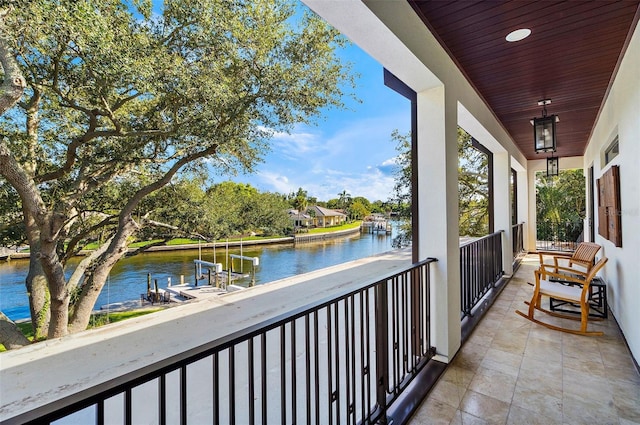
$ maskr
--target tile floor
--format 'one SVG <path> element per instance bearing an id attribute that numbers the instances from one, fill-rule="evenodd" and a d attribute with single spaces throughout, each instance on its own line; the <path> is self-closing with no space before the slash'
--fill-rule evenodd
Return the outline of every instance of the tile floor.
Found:
<path id="1" fill-rule="evenodd" d="M 484 424 L 530 424 L 597 425 L 606 424 L 627 425 L 640 424 L 640 376 L 634 367 L 632 358 L 611 315 L 607 321 L 590 322 L 590 329 L 601 328 L 606 335 L 597 337 L 580 336 L 554 331 L 533 323 L 515 314 L 516 309 L 525 310 L 524 300 L 530 300 L 533 288 L 528 283 L 538 265 L 537 256 L 528 255 L 514 276 L 469 338 L 411 420 L 410 425 L 435 424 L 475 425 Z M 579 323 L 563 319 L 556 319 L 539 312 L 543 320 L 563 321 L 574 326 Z"/>

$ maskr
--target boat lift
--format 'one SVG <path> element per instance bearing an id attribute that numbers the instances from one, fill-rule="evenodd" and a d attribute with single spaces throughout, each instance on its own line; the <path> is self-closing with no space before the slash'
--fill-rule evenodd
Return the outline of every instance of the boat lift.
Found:
<path id="1" fill-rule="evenodd" d="M 202 271 L 203 266 L 208 268 L 208 282 L 210 286 L 214 286 L 219 287 L 218 277 L 222 272 L 222 263 L 214 263 L 206 261 L 200 260 L 194 260 L 195 272 L 195 286 L 198 286 L 198 279 L 204 279 L 205 277 Z M 226 284 L 223 285 L 226 286 Z"/>
<path id="2" fill-rule="evenodd" d="M 228 268 L 229 276 L 233 273 L 233 259 L 241 259 L 241 268 L 240 273 L 243 273 L 242 265 L 245 260 L 251 262 L 251 270 L 250 274 L 251 278 L 251 286 L 255 285 L 255 274 L 256 268 L 259 264 L 259 257 L 250 257 L 241 255 L 233 254 L 229 254 L 231 261 Z"/>

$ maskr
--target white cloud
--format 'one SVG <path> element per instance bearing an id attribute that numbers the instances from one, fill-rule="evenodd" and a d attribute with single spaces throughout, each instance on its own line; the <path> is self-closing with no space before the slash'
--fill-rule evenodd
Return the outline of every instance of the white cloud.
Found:
<path id="1" fill-rule="evenodd" d="M 260 189 L 267 191 L 276 192 L 286 194 L 291 192 L 291 185 L 289 180 L 287 176 L 267 171 L 259 171 L 256 176 L 260 183 L 256 184 L 252 183 Z M 262 187 L 265 185 L 266 189 Z"/>
<path id="2" fill-rule="evenodd" d="M 278 173 L 263 171 L 259 172 L 253 185 L 264 191 L 275 191 L 281 193 L 289 193 L 294 192 L 300 187 L 307 191 L 308 195 L 322 201 L 326 201 L 337 198 L 339 193 L 345 190 L 353 196 L 362 196 L 372 201 L 388 199 L 392 191 L 394 183 L 393 178 L 372 167 L 362 173 L 357 173 L 332 169 L 328 169 L 321 175 L 304 174 L 296 173 L 286 175 Z"/>
<path id="3" fill-rule="evenodd" d="M 315 133 L 308 128 L 302 126 L 298 126 L 290 133 L 270 130 L 271 136 L 270 142 L 273 150 L 279 152 L 283 157 L 291 159 L 297 159 L 307 154 L 322 151 L 324 147 L 321 134 Z"/>

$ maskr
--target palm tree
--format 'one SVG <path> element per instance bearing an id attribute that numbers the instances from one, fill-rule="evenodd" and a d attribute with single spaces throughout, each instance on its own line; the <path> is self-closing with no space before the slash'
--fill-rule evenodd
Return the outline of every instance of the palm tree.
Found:
<path id="1" fill-rule="evenodd" d="M 338 201 L 338 205 L 339 205 L 341 209 L 346 210 L 346 209 L 349 205 L 351 200 L 351 195 L 344 190 L 342 192 L 338 194 L 339 198 Z"/>

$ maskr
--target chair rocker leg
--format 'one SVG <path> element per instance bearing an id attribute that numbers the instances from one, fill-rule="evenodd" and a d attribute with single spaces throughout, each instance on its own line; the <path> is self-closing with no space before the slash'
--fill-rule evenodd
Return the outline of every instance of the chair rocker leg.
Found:
<path id="1" fill-rule="evenodd" d="M 572 334 L 590 336 L 601 336 L 605 334 L 601 331 L 590 331 L 566 328 L 553 325 L 537 319 L 516 309 L 516 313 L 529 320 L 535 323 L 543 326 L 550 329 Z"/>

